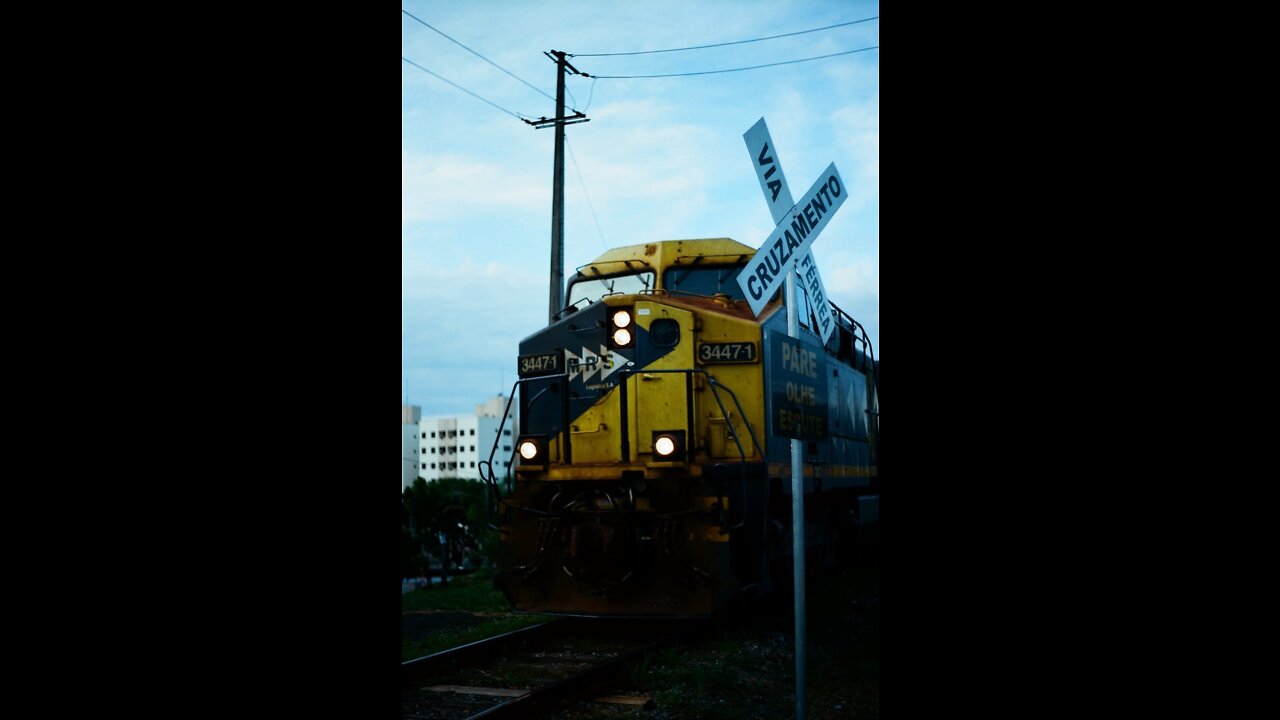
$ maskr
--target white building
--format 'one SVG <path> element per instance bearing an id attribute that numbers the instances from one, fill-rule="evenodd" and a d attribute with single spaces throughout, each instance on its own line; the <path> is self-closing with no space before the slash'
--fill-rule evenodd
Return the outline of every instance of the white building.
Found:
<path id="1" fill-rule="evenodd" d="M 493 471 L 499 479 L 505 477 L 512 456 L 516 425 L 514 421 L 515 407 L 499 435 L 499 424 L 508 399 L 504 395 L 499 395 L 476 406 L 475 414 L 456 416 L 433 416 L 421 418 L 418 427 L 418 474 L 428 481 L 449 477 L 480 479 L 479 463 L 488 459 L 493 451 Z"/>
<path id="2" fill-rule="evenodd" d="M 421 417 L 421 410 L 420 406 L 402 405 L 402 493 L 419 475 L 418 467 L 420 464 L 419 455 L 421 448 L 418 441 L 419 425 Z"/>

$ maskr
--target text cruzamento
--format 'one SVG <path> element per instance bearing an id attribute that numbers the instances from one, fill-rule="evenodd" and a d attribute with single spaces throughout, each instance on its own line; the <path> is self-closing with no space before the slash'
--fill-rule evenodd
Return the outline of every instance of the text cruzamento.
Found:
<path id="1" fill-rule="evenodd" d="M 798 256 L 807 255 L 811 243 L 848 196 L 833 162 L 801 200 L 782 221 L 739 275 L 738 281 L 756 314 L 776 291 L 788 272 L 794 268 Z"/>

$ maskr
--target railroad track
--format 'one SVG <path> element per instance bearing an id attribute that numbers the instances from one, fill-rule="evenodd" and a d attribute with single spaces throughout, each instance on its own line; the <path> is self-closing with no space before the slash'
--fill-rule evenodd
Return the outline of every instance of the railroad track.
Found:
<path id="1" fill-rule="evenodd" d="M 649 699 L 625 695 L 600 696 L 610 677 L 644 656 L 647 652 L 688 638 L 706 626 L 703 622 L 563 618 L 402 663 L 402 717 L 408 720 L 486 720 L 533 717 L 559 706 L 564 701 L 593 694 L 595 700 L 641 705 Z"/>

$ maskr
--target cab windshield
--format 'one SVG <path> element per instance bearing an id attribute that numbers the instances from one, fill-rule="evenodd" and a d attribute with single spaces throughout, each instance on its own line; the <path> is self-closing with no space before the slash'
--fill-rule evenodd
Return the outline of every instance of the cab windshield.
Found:
<path id="1" fill-rule="evenodd" d="M 718 293 L 723 293 L 734 299 L 746 299 L 737 281 L 737 277 L 743 266 L 713 266 L 689 265 L 667 269 L 663 276 L 664 287 L 668 292 L 698 295 L 710 297 Z"/>
<path id="2" fill-rule="evenodd" d="M 598 301 L 606 295 L 615 294 L 636 294 L 654 289 L 655 272 L 649 271 L 640 272 L 586 280 L 578 280 L 570 285 L 567 305 L 572 305 L 585 299 L 593 303 Z"/>

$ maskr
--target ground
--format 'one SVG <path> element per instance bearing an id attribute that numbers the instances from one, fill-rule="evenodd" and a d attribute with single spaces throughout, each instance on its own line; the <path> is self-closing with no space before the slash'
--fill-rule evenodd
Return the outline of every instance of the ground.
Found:
<path id="1" fill-rule="evenodd" d="M 631 717 L 653 720 L 774 720 L 795 716 L 793 621 L 787 601 L 774 606 L 719 621 L 705 639 L 687 646 L 672 647 L 652 654 L 618 682 L 618 692 L 651 695 L 655 701 L 653 709 L 591 703 L 584 703 L 551 716 L 563 720 L 585 720 Z M 808 715 L 812 720 L 878 718 L 879 662 L 878 627 L 879 572 L 877 563 L 863 562 L 812 579 L 808 595 Z M 402 644 L 406 659 L 545 620 L 545 616 L 504 614 L 505 601 L 490 586 L 492 571 L 454 580 L 449 589 L 421 589 L 405 595 Z M 460 609 L 469 604 L 475 612 Z"/>

